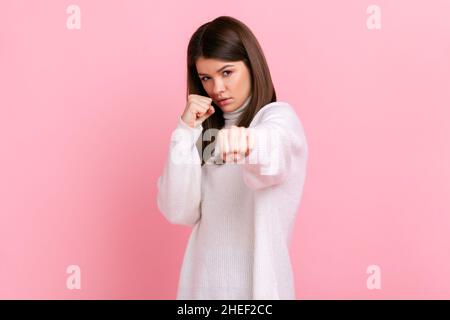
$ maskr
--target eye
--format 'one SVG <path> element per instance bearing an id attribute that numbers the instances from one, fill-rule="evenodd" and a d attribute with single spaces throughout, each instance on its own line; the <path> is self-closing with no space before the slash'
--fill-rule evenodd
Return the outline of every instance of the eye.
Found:
<path id="1" fill-rule="evenodd" d="M 224 72 L 223 70 L 223 73 L 227 73 L 226 77 L 227 77 L 233 72 L 229 70 L 225 70 Z M 203 80 L 203 82 L 208 80 L 210 78 L 206 76 L 204 77 L 203 77 L 200 78 L 202 82 Z"/>

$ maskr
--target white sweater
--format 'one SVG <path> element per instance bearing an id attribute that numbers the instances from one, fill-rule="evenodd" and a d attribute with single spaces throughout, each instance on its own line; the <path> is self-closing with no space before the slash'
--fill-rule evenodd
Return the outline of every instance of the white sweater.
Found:
<path id="1" fill-rule="evenodd" d="M 187 246 L 179 279 L 177 299 L 295 299 L 294 280 L 289 253 L 290 242 L 297 211 L 299 207 L 305 181 L 308 152 L 306 137 L 300 120 L 290 105 L 284 102 L 274 102 L 266 105 L 257 112 L 249 127 L 256 129 L 256 145 L 251 154 L 256 154 L 251 163 L 247 156 L 245 163 L 228 163 L 221 165 L 206 163 L 202 167 L 197 147 L 203 128 L 201 124 L 192 129 L 179 117 L 177 126 L 172 134 L 168 159 L 158 182 L 157 206 L 169 222 L 193 227 Z M 234 123 L 248 103 L 248 99 L 238 110 L 224 114 L 226 128 Z M 262 136 L 280 137 L 279 143 L 265 143 Z M 172 161 L 181 151 L 186 161 Z"/>

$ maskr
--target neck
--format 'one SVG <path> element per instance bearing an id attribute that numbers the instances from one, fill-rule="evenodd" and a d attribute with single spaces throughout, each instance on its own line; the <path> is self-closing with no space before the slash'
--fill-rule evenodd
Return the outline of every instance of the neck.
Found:
<path id="1" fill-rule="evenodd" d="M 243 104 L 236 109 L 232 111 L 228 112 L 223 112 L 223 116 L 225 121 L 225 123 L 224 127 L 228 127 L 232 125 L 237 123 L 240 117 L 246 108 L 249 104 L 251 99 L 251 94 L 244 102 Z"/>

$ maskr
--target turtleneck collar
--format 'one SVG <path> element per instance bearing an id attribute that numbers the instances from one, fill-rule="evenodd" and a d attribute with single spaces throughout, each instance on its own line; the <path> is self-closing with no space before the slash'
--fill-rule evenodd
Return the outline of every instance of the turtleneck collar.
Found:
<path id="1" fill-rule="evenodd" d="M 229 127 L 234 124 L 236 124 L 239 119 L 241 115 L 249 104 L 251 99 L 251 94 L 245 101 L 242 105 L 233 111 L 229 112 L 223 112 L 223 118 L 224 116 L 225 123 L 224 127 Z"/>

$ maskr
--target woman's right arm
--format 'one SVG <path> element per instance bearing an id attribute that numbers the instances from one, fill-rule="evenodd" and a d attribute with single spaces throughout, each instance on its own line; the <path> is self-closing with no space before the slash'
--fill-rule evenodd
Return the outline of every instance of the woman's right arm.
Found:
<path id="1" fill-rule="evenodd" d="M 162 175 L 158 178 L 157 187 L 157 207 L 170 223 L 190 226 L 194 226 L 200 218 L 201 186 L 201 159 L 196 144 L 203 130 L 201 123 L 214 112 L 212 106 L 206 105 L 210 98 L 192 95 L 188 101 L 187 106 L 183 115 L 179 117 L 177 126 L 171 136 L 169 151 L 169 155 L 164 167 Z"/>

